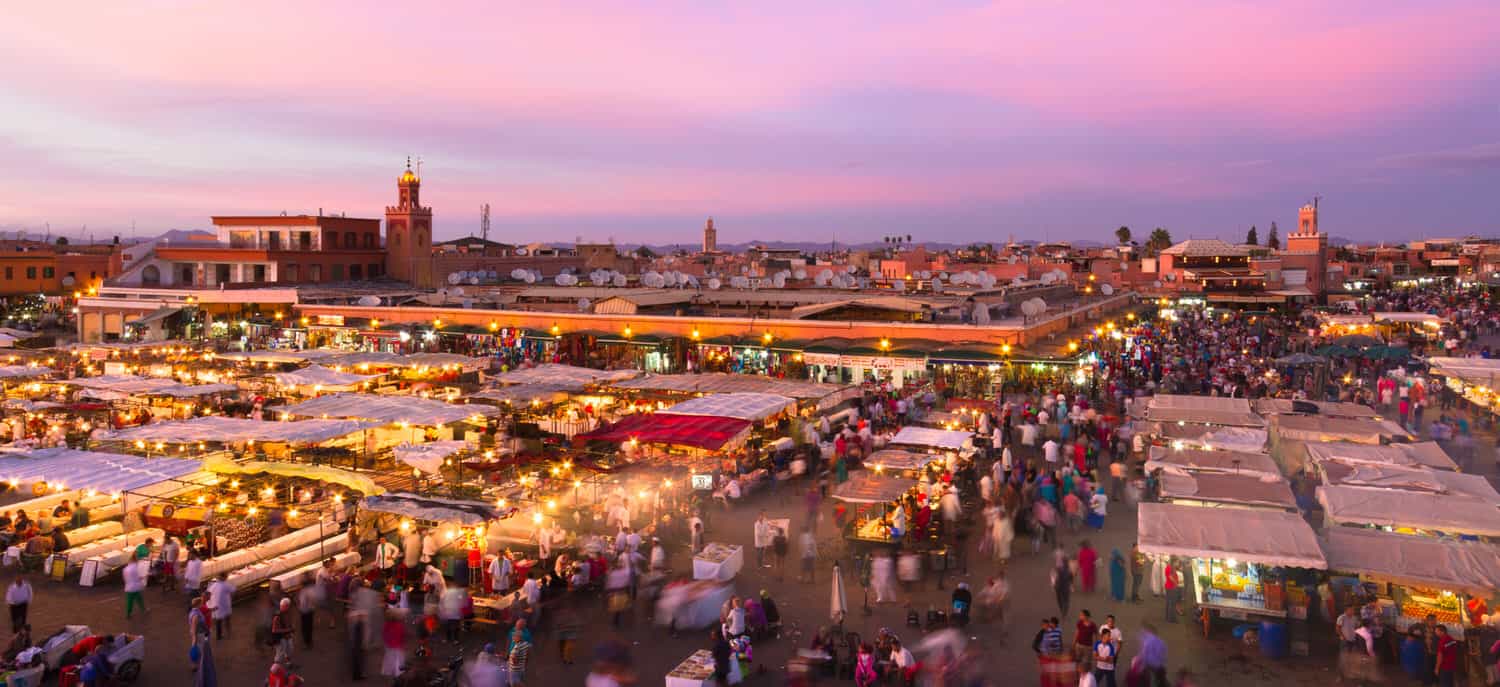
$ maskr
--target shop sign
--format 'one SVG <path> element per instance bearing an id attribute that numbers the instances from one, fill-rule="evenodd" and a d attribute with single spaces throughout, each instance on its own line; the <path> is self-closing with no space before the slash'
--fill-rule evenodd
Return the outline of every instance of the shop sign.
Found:
<path id="1" fill-rule="evenodd" d="M 813 353 L 804 353 L 803 359 L 806 364 L 813 365 L 823 365 L 836 366 L 840 364 L 840 356 L 837 354 Z"/>
<path id="2" fill-rule="evenodd" d="M 713 490 L 713 476 L 708 474 L 695 474 L 691 476 L 691 485 L 694 490 Z"/>
<path id="3" fill-rule="evenodd" d="M 335 326 L 344 326 L 345 320 L 344 315 L 330 314 L 318 314 L 315 321 L 318 325 Z"/>

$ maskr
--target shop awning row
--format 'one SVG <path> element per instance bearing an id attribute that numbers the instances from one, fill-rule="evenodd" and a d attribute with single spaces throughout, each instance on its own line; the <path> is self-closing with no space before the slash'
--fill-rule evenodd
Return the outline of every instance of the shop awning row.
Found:
<path id="1" fill-rule="evenodd" d="M 1363 573 L 1395 583 L 1484 596 L 1488 596 L 1500 589 L 1500 546 L 1476 542 L 1465 542 L 1364 529 L 1339 527 L 1330 529 L 1323 535 L 1321 543 L 1330 570 Z"/>
<path id="2" fill-rule="evenodd" d="M 437 426 L 459 421 L 474 416 L 491 416 L 501 412 L 495 407 L 477 404 L 457 405 L 423 397 L 356 393 L 337 393 L 318 397 L 300 403 L 278 408 L 276 412 L 296 417 L 361 419 L 381 422 L 387 424 L 404 423 L 420 426 Z"/>
<path id="3" fill-rule="evenodd" d="M 609 384 L 615 389 L 665 391 L 714 394 L 743 392 L 775 394 L 802 400 L 822 400 L 835 395 L 841 400 L 858 396 L 860 392 L 857 387 L 852 387 L 741 374 L 713 373 L 709 374 L 648 374 L 635 379 Z"/>
<path id="4" fill-rule="evenodd" d="M 321 442 L 345 436 L 363 430 L 379 426 L 383 423 L 346 420 L 306 420 L 294 422 L 265 421 L 217 416 L 206 416 L 185 420 L 161 422 L 100 433 L 96 438 L 126 442 L 141 441 L 148 443 L 163 442 L 174 444 L 202 442 L 231 442 L 256 441 L 277 443 L 290 442 Z"/>
<path id="5" fill-rule="evenodd" d="M 577 435 L 575 439 L 590 441 L 624 442 L 633 440 L 643 443 L 689 446 L 709 450 L 717 450 L 729 443 L 747 435 L 752 425 L 750 421 L 737 418 L 644 413 L 627 416 L 614 423 L 589 432 Z"/>
<path id="6" fill-rule="evenodd" d="M 1140 550 L 1147 554 L 1235 560 L 1264 565 L 1327 570 L 1327 562 L 1312 528 L 1296 513 L 1277 510 L 1259 510 L 1243 508 L 1208 508 L 1178 504 L 1142 503 L 1138 509 L 1138 537 Z"/>
<path id="7" fill-rule="evenodd" d="M 340 485 L 367 495 L 381 494 L 386 490 L 377 484 L 367 475 L 328 465 L 316 465 L 304 463 L 260 461 L 233 461 L 226 457 L 216 458 L 211 455 L 203 461 L 204 469 L 219 474 L 240 474 L 245 475 L 268 474 L 281 477 L 306 479 Z"/>

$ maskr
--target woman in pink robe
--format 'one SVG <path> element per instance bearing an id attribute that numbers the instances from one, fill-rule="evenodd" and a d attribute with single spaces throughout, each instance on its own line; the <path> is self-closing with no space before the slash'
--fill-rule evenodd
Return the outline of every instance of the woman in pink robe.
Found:
<path id="1" fill-rule="evenodd" d="M 1097 578 L 1096 572 L 1097 566 L 1097 553 L 1091 546 L 1087 539 L 1081 542 L 1077 557 L 1081 591 L 1086 594 L 1094 591 Z"/>

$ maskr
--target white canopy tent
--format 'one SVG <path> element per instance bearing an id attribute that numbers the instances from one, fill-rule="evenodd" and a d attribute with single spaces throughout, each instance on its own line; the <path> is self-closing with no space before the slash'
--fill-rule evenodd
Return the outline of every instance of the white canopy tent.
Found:
<path id="1" fill-rule="evenodd" d="M 481 400 L 520 405 L 525 405 L 533 403 L 550 404 L 564 401 L 569 397 L 571 389 L 560 388 L 549 384 L 521 384 L 476 392 L 465 397 L 471 400 Z"/>
<path id="2" fill-rule="evenodd" d="M 1494 503 L 1469 496 L 1354 486 L 1319 486 L 1317 496 L 1330 523 L 1401 527 L 1489 537 L 1500 537 L 1500 509 Z"/>
<path id="3" fill-rule="evenodd" d="M 194 459 L 162 458 L 144 458 L 134 455 L 103 453 L 62 448 L 39 449 L 23 454 L 10 454 L 0 457 L 0 479 L 18 488 L 26 488 L 37 494 L 37 489 L 30 485 L 41 485 L 44 490 L 68 489 L 109 493 L 126 492 L 162 482 L 197 475 L 202 469 L 202 462 Z"/>
<path id="4" fill-rule="evenodd" d="M 1141 503 L 1138 510 L 1138 535 L 1140 551 L 1150 554 L 1237 560 L 1264 565 L 1326 570 L 1327 564 L 1312 528 L 1298 514 L 1284 511 L 1235 508 L 1207 508 L 1177 504 Z"/>
<path id="5" fill-rule="evenodd" d="M 205 416 L 186 420 L 162 422 L 112 431 L 100 431 L 95 437 L 102 440 L 158 442 L 174 443 L 255 441 L 285 443 L 314 443 L 339 438 L 362 430 L 380 426 L 382 423 L 347 420 L 305 420 L 294 422 L 264 421 L 216 416 Z"/>
<path id="6" fill-rule="evenodd" d="M 1146 401 L 1145 419 L 1156 422 L 1182 422 L 1186 423 L 1249 427 L 1264 427 L 1265 421 L 1254 412 L 1249 401 L 1243 398 L 1216 397 L 1189 395 L 1157 394 Z"/>
<path id="7" fill-rule="evenodd" d="M 669 414 L 726 417 L 755 421 L 764 420 L 795 405 L 795 399 L 774 394 L 747 392 L 737 392 L 703 396 L 678 403 L 660 412 Z"/>
<path id="8" fill-rule="evenodd" d="M 296 371 L 273 373 L 269 375 L 282 387 L 294 387 L 300 391 L 310 390 L 347 391 L 359 388 L 363 383 L 378 378 L 380 375 L 362 375 L 338 371 L 319 365 L 313 365 Z"/>
<path id="9" fill-rule="evenodd" d="M 1323 550 L 1331 570 L 1366 574 L 1400 584 L 1438 589 L 1488 597 L 1500 590 L 1500 546 L 1476 542 L 1465 542 L 1366 529 L 1340 528 L 1329 529 L 1322 537 Z"/>
<path id="10" fill-rule="evenodd" d="M 1459 467 L 1436 442 L 1424 442 L 1409 444 L 1374 445 L 1351 442 L 1320 442 L 1307 444 L 1306 449 L 1309 459 L 1315 462 L 1332 461 L 1378 464 L 1409 467 L 1424 467 L 1438 470 L 1455 471 Z"/>
<path id="11" fill-rule="evenodd" d="M 900 471 L 917 470 L 924 468 L 932 462 L 943 460 L 943 456 L 924 452 L 914 452 L 896 449 L 881 449 L 875 451 L 863 460 L 864 464 L 868 467 L 884 470 Z"/>
<path id="12" fill-rule="evenodd" d="M 973 436 L 972 432 L 911 426 L 902 427 L 887 443 L 888 446 L 908 446 L 931 447 L 949 450 L 957 450 L 965 448 L 971 440 Z"/>
<path id="13" fill-rule="evenodd" d="M 450 404 L 442 401 L 414 396 L 397 396 L 355 393 L 336 393 L 315 398 L 296 404 L 279 408 L 278 412 L 291 416 L 360 419 L 378 421 L 387 424 L 404 423 L 420 426 L 439 426 L 476 416 L 499 415 L 499 409 L 489 406 L 476 404 L 460 405 Z"/>
<path id="14" fill-rule="evenodd" d="M 320 360 L 345 355 L 347 352 L 327 349 L 311 349 L 307 350 L 260 350 L 244 352 L 229 352 L 217 354 L 219 358 L 226 360 L 250 362 L 287 363 L 295 363 Z"/>

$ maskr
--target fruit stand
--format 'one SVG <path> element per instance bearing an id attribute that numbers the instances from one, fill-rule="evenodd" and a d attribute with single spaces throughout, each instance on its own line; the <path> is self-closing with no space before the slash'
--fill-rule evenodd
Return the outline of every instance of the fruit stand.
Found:
<path id="1" fill-rule="evenodd" d="M 1431 613 L 1456 637 L 1462 637 L 1466 628 L 1483 622 L 1484 618 L 1470 617 L 1467 607 L 1470 599 L 1481 599 L 1489 607 L 1500 588 L 1500 545 L 1404 534 L 1371 529 L 1340 527 L 1328 530 L 1323 536 L 1323 547 L 1331 570 L 1337 574 L 1356 579 L 1363 591 L 1374 590 L 1385 623 L 1401 631 L 1420 623 Z"/>

